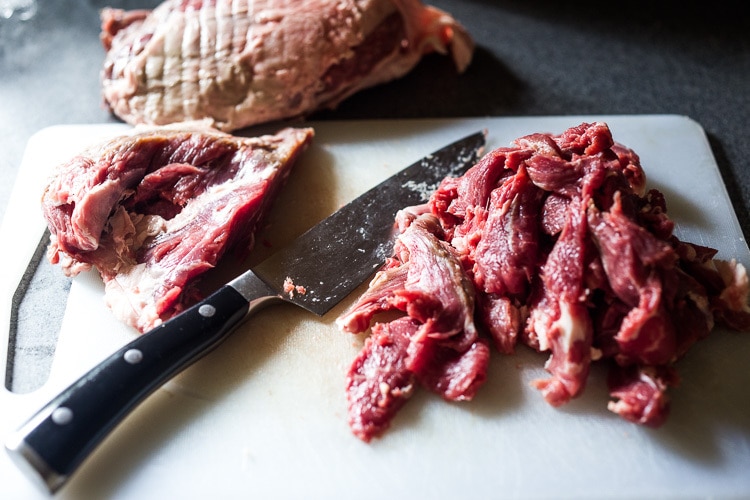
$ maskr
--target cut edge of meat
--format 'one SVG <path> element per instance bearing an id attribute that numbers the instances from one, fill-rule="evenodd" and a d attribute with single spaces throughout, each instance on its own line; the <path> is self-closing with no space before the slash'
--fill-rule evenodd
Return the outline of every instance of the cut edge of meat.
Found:
<path id="1" fill-rule="evenodd" d="M 141 127 L 128 134 L 89 149 L 69 162 L 61 165 L 45 191 L 43 208 L 52 234 L 48 255 L 51 262 L 61 264 L 69 276 L 95 266 L 105 283 L 105 301 L 119 319 L 143 332 L 157 326 L 199 299 L 197 282 L 202 274 L 213 268 L 227 251 L 248 252 L 254 241 L 254 233 L 264 218 L 277 192 L 286 181 L 293 165 L 312 139 L 314 132 L 311 128 L 285 128 L 273 134 L 256 137 L 235 137 L 208 127 L 209 122 L 202 121 L 181 126 L 177 124 L 167 127 Z M 175 178 L 159 188 L 164 189 L 133 204 L 143 180 L 162 169 Z M 90 210 L 95 210 L 91 227 L 82 234 L 94 234 L 94 244 L 87 242 L 84 248 L 75 248 L 76 238 L 65 237 L 66 232 L 75 232 L 86 226 Z M 106 195 L 111 205 L 84 202 L 88 193 L 114 188 L 114 195 Z M 165 213 L 163 205 L 173 196 L 177 213 L 170 208 Z M 117 186 L 118 176 L 128 179 L 127 185 Z M 79 187 L 72 191 L 66 189 L 69 182 Z M 197 168 L 183 168 L 186 161 Z M 148 145 L 145 151 L 138 151 L 142 144 Z"/>

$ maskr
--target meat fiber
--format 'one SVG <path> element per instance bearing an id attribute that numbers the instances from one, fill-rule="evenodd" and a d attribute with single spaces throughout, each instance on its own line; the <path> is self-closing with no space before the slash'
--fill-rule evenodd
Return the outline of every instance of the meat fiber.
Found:
<path id="1" fill-rule="evenodd" d="M 583 393 L 591 363 L 604 361 L 610 365 L 608 408 L 629 421 L 655 427 L 663 424 L 669 413 L 669 389 L 680 381 L 675 363 L 717 324 L 739 330 L 750 330 L 749 279 L 742 264 L 714 259 L 716 250 L 679 240 L 672 232 L 674 224 L 667 215 L 663 193 L 646 189 L 646 178 L 637 153 L 615 142 L 606 123 L 585 123 L 557 135 L 538 133 L 517 139 L 512 145 L 489 152 L 460 178 L 445 178 L 427 205 L 402 210 L 420 225 L 398 223 L 402 239 L 418 227 L 431 227 L 422 237 L 430 240 L 420 251 L 402 254 L 403 241 L 393 260 L 378 274 L 362 297 L 338 321 L 346 331 L 364 331 L 376 312 L 393 308 L 408 312 L 406 316 L 374 323 L 373 333 L 350 372 L 350 412 L 356 412 L 385 401 L 373 423 L 372 412 L 350 413 L 354 432 L 366 441 L 384 430 L 416 381 L 424 382 L 411 366 L 416 352 L 432 348 L 419 333 L 425 319 L 439 314 L 441 324 L 468 325 L 465 318 L 474 318 L 477 332 L 464 340 L 441 346 L 443 353 L 469 360 L 487 336 L 501 353 L 511 354 L 519 342 L 549 355 L 545 367 L 551 376 L 532 382 L 550 405 L 558 406 Z M 479 387 L 486 361 L 482 352 L 480 362 L 456 363 L 445 380 L 473 380 L 472 393 Z M 419 272 L 421 295 L 404 293 L 418 258 L 431 272 Z M 425 358 L 419 373 L 446 372 L 442 356 Z M 381 382 L 391 387 L 391 380 L 398 380 L 398 398 L 385 399 L 375 390 Z M 444 300 L 459 289 L 462 300 Z"/>
<path id="2" fill-rule="evenodd" d="M 103 97 L 112 111 L 128 123 L 163 124 L 212 117 L 218 128 L 228 131 L 260 123 L 308 114 L 318 109 L 332 108 L 355 92 L 406 75 L 429 52 L 451 53 L 459 71 L 463 71 L 472 59 L 473 43 L 465 29 L 446 13 L 415 0 L 259 0 L 252 2 L 240 0 L 168 0 L 151 11 L 127 11 L 106 8 L 102 14 L 102 41 L 107 52 L 102 73 Z"/>
<path id="3" fill-rule="evenodd" d="M 368 291 L 336 322 L 342 329 L 355 333 L 365 331 L 376 313 L 396 310 L 405 312 L 407 316 L 390 322 L 375 323 L 372 334 L 347 374 L 347 395 L 349 403 L 349 422 L 354 433 L 364 441 L 369 441 L 383 432 L 418 384 L 448 400 L 467 400 L 472 398 L 485 379 L 489 355 L 489 347 L 478 335 L 473 321 L 474 299 L 473 286 L 464 272 L 451 247 L 439 239 L 441 231 L 436 218 L 429 214 L 416 215 L 400 212 L 400 226 L 405 228 L 396 243 L 396 256 L 373 280 Z"/>
<path id="4" fill-rule="evenodd" d="M 207 123 L 197 122 L 179 127 L 161 127 L 116 138 L 89 150 L 60 166 L 43 194 L 43 211 L 51 232 L 50 261 L 62 265 L 67 274 L 74 275 L 93 266 L 99 270 L 105 284 L 105 299 L 117 317 L 141 331 L 152 329 L 199 299 L 197 280 L 229 250 L 245 251 L 252 246 L 254 233 L 276 194 L 287 178 L 296 159 L 312 139 L 313 129 L 283 129 L 276 134 L 252 138 L 234 137 L 211 128 Z"/>
<path id="5" fill-rule="evenodd" d="M 583 203 L 579 198 L 572 198 L 568 206 L 568 215 L 565 225 L 540 270 L 540 277 L 534 297 L 529 302 L 530 313 L 527 325 L 527 329 L 535 347 L 541 351 L 552 351 L 546 367 L 552 375 L 550 379 L 536 381 L 534 385 L 542 392 L 546 400 L 555 407 L 563 404 L 581 393 L 588 375 L 591 356 L 592 336 L 591 320 L 585 305 L 586 294 L 584 277 L 589 249 L 586 243 L 587 228 Z"/>

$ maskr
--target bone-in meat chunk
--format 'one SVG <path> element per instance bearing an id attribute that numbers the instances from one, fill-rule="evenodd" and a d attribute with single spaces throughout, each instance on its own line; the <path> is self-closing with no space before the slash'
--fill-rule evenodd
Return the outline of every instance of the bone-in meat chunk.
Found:
<path id="1" fill-rule="evenodd" d="M 179 127 L 163 127 L 119 137 L 88 150 L 60 166 L 43 194 L 43 211 L 51 231 L 50 260 L 62 264 L 67 274 L 73 275 L 94 265 L 105 282 L 105 299 L 117 317 L 141 331 L 149 330 L 195 302 L 198 297 L 197 280 L 229 250 L 246 251 L 253 243 L 253 236 L 276 194 L 287 178 L 295 161 L 313 137 L 312 129 L 287 128 L 274 135 L 246 138 L 228 135 L 201 122 Z"/>

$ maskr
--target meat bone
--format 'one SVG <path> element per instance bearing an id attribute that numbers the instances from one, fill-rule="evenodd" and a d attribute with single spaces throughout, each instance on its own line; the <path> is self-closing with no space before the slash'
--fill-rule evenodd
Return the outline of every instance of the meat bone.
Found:
<path id="1" fill-rule="evenodd" d="M 6 440 L 5 446 L 12 458 L 30 479 L 52 494 L 61 488 L 107 434 L 148 395 L 218 345 L 245 319 L 261 308 L 273 303 L 289 302 L 321 316 L 326 313 L 368 278 L 392 253 L 394 237 L 394 219 L 398 209 L 426 202 L 425 194 L 433 191 L 444 177 L 460 175 L 476 162 L 485 142 L 485 133 L 477 132 L 447 146 L 420 160 L 371 189 L 337 211 L 260 264 L 236 278 L 196 305 L 124 346 L 75 382 L 40 410 Z M 305 286 L 306 293 L 288 293 L 285 285 L 290 279 L 294 284 Z"/>

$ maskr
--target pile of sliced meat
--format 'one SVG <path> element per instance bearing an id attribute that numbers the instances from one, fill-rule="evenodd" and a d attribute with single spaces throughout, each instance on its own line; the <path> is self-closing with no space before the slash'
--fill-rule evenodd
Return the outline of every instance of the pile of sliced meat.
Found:
<path id="1" fill-rule="evenodd" d="M 636 153 L 614 142 L 606 123 L 592 123 L 572 128 L 559 135 L 535 134 L 517 139 L 512 146 L 491 151 L 461 178 L 446 178 L 427 205 L 402 210 L 397 221 L 400 231 L 393 256 L 373 280 L 367 292 L 337 321 L 348 332 L 364 332 L 376 320 L 363 348 L 349 370 L 347 381 L 350 428 L 365 442 L 382 433 L 417 386 L 422 386 L 448 400 L 470 400 L 485 380 L 491 344 L 502 353 L 512 354 L 519 342 L 541 352 L 550 352 L 546 367 L 550 377 L 532 383 L 552 406 L 558 406 L 583 393 L 592 361 L 609 363 L 610 410 L 631 421 L 650 426 L 662 425 L 669 412 L 668 389 L 679 381 L 674 365 L 696 341 L 707 336 L 717 323 L 739 330 L 749 330 L 748 278 L 741 264 L 714 259 L 716 250 L 681 241 L 673 234 L 663 195 L 655 190 L 645 191 L 645 176 Z M 376 317 L 385 310 L 399 312 Z"/>
<path id="2" fill-rule="evenodd" d="M 105 282 L 105 300 L 118 318 L 142 331 L 149 330 L 199 300 L 198 279 L 229 250 L 246 251 L 252 245 L 254 233 L 298 157 L 314 136 L 312 129 L 287 128 L 275 134 L 251 138 L 235 137 L 215 130 L 206 123 L 196 122 L 138 132 L 117 138 L 84 152 L 58 168 L 43 195 L 43 211 L 51 232 L 50 261 L 61 264 L 69 276 L 95 266 Z"/>

